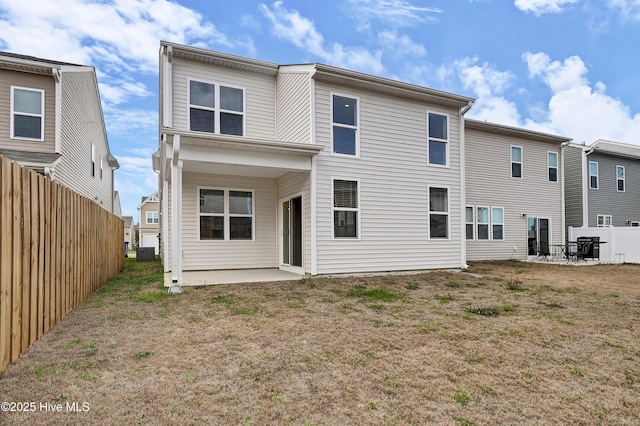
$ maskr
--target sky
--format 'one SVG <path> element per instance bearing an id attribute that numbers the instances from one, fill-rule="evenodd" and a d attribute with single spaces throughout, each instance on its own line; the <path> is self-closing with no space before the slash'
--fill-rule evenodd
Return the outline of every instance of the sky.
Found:
<path id="1" fill-rule="evenodd" d="M 115 189 L 119 191 L 123 215 L 131 215 L 137 224 L 141 197 L 157 191 L 157 176 L 151 169 L 151 155 L 158 147 L 158 51 L 162 40 L 283 64 L 322 63 L 477 98 L 467 117 L 565 136 L 588 145 L 601 138 L 640 146 L 640 0 L 294 0 L 272 1 L 230 0 L 39 0 L 0 0 L 0 50 L 96 67 L 111 152 L 121 164 L 115 175 Z"/>

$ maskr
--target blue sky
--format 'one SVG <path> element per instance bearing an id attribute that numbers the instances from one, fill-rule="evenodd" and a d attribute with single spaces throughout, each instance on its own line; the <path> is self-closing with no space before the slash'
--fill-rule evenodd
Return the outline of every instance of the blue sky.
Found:
<path id="1" fill-rule="evenodd" d="M 150 154 L 157 148 L 157 79 L 159 40 L 165 40 L 285 64 L 320 62 L 478 98 L 467 117 L 558 134 L 589 144 L 600 138 L 640 145 L 640 0 L 358 0 L 324 1 L 290 0 L 264 2 L 247 0 L 32 0 L 26 1 L 0 0 L 0 50 L 93 66 L 97 69 L 110 146 L 122 166 L 116 173 L 116 189 L 120 192 L 123 214 L 134 216 L 137 223 L 140 197 L 155 192 L 157 179 L 151 168 Z"/>

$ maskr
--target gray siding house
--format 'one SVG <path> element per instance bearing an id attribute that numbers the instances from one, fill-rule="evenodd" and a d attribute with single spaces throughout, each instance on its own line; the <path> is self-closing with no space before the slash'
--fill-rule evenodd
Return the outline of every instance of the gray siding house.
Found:
<path id="1" fill-rule="evenodd" d="M 565 147 L 571 139 L 539 132 L 468 119 L 465 122 L 466 183 L 465 230 L 467 260 L 525 259 L 542 254 L 548 254 L 553 244 L 564 244 L 563 190 L 564 176 L 562 165 Z"/>
<path id="2" fill-rule="evenodd" d="M 565 166 L 567 180 L 566 193 L 566 224 L 573 227 L 630 226 L 640 226 L 640 146 L 604 140 L 599 140 L 589 146 L 572 144 L 566 149 Z"/>
<path id="3" fill-rule="evenodd" d="M 109 149 L 95 69 L 93 67 L 78 65 L 4 52 L 0 52 L 0 154 L 49 177 L 93 200 L 110 212 L 114 212 L 114 172 L 119 166 Z"/>
<path id="4" fill-rule="evenodd" d="M 466 266 L 464 228 L 464 113 L 472 106 L 471 98 L 321 64 L 281 65 L 162 41 L 160 51 L 160 145 L 152 160 L 160 179 L 160 251 L 166 272 L 171 272 L 172 282 L 183 284 L 182 271 L 197 270 L 277 268 L 301 274 L 321 274 L 413 270 Z"/>

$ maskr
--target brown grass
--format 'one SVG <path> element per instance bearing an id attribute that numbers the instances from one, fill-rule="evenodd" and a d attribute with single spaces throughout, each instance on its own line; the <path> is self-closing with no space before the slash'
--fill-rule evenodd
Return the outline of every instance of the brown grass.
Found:
<path id="1" fill-rule="evenodd" d="M 0 401 L 36 402 L 36 412 L 0 413 L 1 425 L 44 424 L 232 424 L 236 425 L 441 424 L 459 425 L 510 424 L 640 424 L 640 265 L 605 265 L 580 268 L 510 262 L 472 264 L 471 270 L 484 278 L 440 271 L 422 275 L 357 278 L 318 278 L 289 282 L 188 288 L 184 294 L 169 296 L 159 287 L 159 264 L 128 261 L 125 273 L 76 309 L 0 376 Z M 66 412 L 66 402 L 89 403 L 87 412 Z M 62 413 L 40 410 L 40 403 L 62 404 Z"/>

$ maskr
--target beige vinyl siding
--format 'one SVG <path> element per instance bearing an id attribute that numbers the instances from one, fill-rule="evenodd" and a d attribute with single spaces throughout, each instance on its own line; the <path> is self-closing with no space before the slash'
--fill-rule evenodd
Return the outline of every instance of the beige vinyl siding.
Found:
<path id="1" fill-rule="evenodd" d="M 560 145 L 506 136 L 467 128 L 466 133 L 466 206 L 495 207 L 504 207 L 504 240 L 467 240 L 467 259 L 471 261 L 493 259 L 527 259 L 527 217 L 549 218 L 551 223 L 550 244 L 562 244 L 562 191 L 560 155 Z M 522 179 L 511 177 L 510 145 L 522 146 Z M 558 182 L 549 182 L 547 156 L 549 151 L 558 153 Z"/>
<path id="2" fill-rule="evenodd" d="M 174 59 L 172 70 L 173 104 L 173 128 L 177 130 L 188 130 L 188 115 L 189 111 L 188 100 L 189 89 L 188 84 L 189 79 L 205 82 L 221 84 L 226 84 L 244 89 L 246 110 L 244 117 L 246 125 L 246 137 L 262 139 L 274 139 L 275 135 L 275 78 L 272 76 L 235 69 L 231 69 L 192 61 Z"/>
<path id="3" fill-rule="evenodd" d="M 410 270 L 461 266 L 461 212 L 459 130 L 459 116 L 457 110 L 444 108 L 343 87 L 333 87 L 319 81 L 316 85 L 316 142 L 326 147 L 317 157 L 317 254 L 319 274 L 376 271 Z M 360 106 L 360 159 L 331 155 L 331 127 L 330 94 L 334 91 L 340 95 L 358 97 Z M 332 179 L 359 180 L 359 202 L 360 240 L 332 239 Z M 428 111 L 449 115 L 450 168 L 427 166 L 427 147 L 426 124 Z M 449 188 L 449 240 L 429 240 L 428 235 L 428 189 L 429 185 Z"/>
<path id="4" fill-rule="evenodd" d="M 628 226 L 627 221 L 640 221 L 640 161 L 626 158 L 620 156 L 604 155 L 593 151 L 588 157 L 587 164 L 590 160 L 598 162 L 598 189 L 588 189 L 588 201 L 589 207 L 588 226 L 593 227 L 597 226 L 597 215 L 612 215 L 612 225 L 617 227 Z M 616 169 L 618 165 L 625 166 L 625 192 L 617 192 L 617 182 Z"/>
<path id="5" fill-rule="evenodd" d="M 54 179 L 93 200 L 111 212 L 113 199 L 112 176 L 113 171 L 108 163 L 108 148 L 104 130 L 104 124 L 101 107 L 101 103 L 97 90 L 94 71 L 87 69 L 87 71 L 73 72 L 63 72 L 61 79 L 61 149 L 62 159 L 55 169 Z M 91 143 L 95 144 L 96 162 L 96 169 L 95 176 L 91 176 Z M 100 156 L 102 160 L 103 176 L 100 180 Z"/>
<path id="6" fill-rule="evenodd" d="M 146 203 L 141 207 L 140 212 L 140 219 L 139 225 L 141 232 L 148 233 L 158 233 L 160 228 L 159 224 L 147 224 L 146 220 L 146 216 L 147 212 L 159 212 L 159 202 L 151 201 Z"/>
<path id="7" fill-rule="evenodd" d="M 38 152 L 55 153 L 55 83 L 52 76 L 48 76 L 18 72 L 6 70 L 0 70 L 0 149 L 5 149 L 34 152 Z M 44 90 L 45 101 L 44 120 L 44 141 L 37 141 L 21 139 L 11 139 L 10 125 L 11 121 L 11 86 L 16 86 L 34 89 Z"/>
<path id="8" fill-rule="evenodd" d="M 291 197 L 302 195 L 303 207 L 303 244 L 304 256 L 303 265 L 305 273 L 311 273 L 311 207 L 310 184 L 310 178 L 309 173 L 302 173 L 290 172 L 278 178 L 277 184 L 279 201 Z M 278 227 L 278 238 L 281 238 L 281 225 L 279 222 Z M 281 246 L 280 241 L 278 241 L 278 251 Z"/>
<path id="9" fill-rule="evenodd" d="M 310 124 L 311 113 L 310 92 L 311 83 L 309 73 L 279 73 L 277 80 L 277 101 L 276 105 L 277 117 L 276 139 L 283 141 L 290 142 L 309 143 L 311 131 Z"/>
<path id="10" fill-rule="evenodd" d="M 267 178 L 253 178 L 249 177 L 191 173 L 184 172 L 183 177 L 183 203 L 182 226 L 183 260 L 183 270 L 190 270 L 241 269 L 246 268 L 277 268 L 277 233 L 276 220 L 277 205 L 276 180 Z M 199 219 L 198 210 L 199 202 L 198 187 L 247 190 L 254 190 L 254 204 L 255 236 L 254 241 L 200 241 L 199 236 Z"/>
<path id="11" fill-rule="evenodd" d="M 565 157 L 564 161 L 565 173 L 565 206 L 566 226 L 581 227 L 583 220 L 583 185 L 585 181 L 582 173 L 583 155 L 583 149 L 576 147 L 569 146 L 565 148 Z"/>

